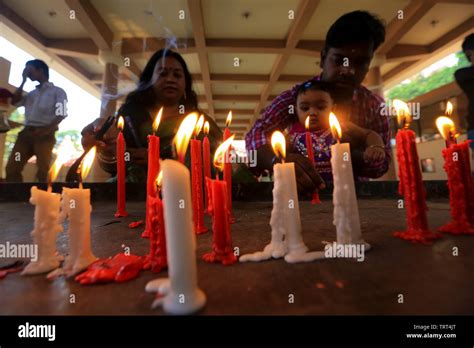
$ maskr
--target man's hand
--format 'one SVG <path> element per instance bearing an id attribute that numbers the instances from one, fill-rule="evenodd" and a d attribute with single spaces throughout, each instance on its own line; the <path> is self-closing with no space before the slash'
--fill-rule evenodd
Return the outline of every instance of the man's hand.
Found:
<path id="1" fill-rule="evenodd" d="M 294 163 L 298 194 L 308 195 L 313 193 L 317 189 L 321 189 L 325 187 L 324 182 L 316 170 L 311 162 L 307 157 L 300 154 L 292 153 L 288 153 L 285 161 Z"/>
<path id="2" fill-rule="evenodd" d="M 22 73 L 22 82 L 25 83 L 28 77 L 29 69 L 29 67 L 25 67 Z"/>
<path id="3" fill-rule="evenodd" d="M 372 163 L 376 163 L 383 162 L 385 158 L 385 151 L 382 146 L 369 146 L 364 152 L 364 161 Z"/>

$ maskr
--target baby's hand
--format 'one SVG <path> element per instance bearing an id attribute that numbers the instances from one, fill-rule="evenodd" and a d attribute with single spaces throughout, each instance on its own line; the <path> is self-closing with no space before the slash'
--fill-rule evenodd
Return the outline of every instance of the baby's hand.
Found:
<path id="1" fill-rule="evenodd" d="M 367 147 L 365 151 L 364 152 L 364 160 L 367 162 L 373 163 L 382 162 L 385 158 L 385 151 L 383 147 L 379 145 L 374 145 Z"/>

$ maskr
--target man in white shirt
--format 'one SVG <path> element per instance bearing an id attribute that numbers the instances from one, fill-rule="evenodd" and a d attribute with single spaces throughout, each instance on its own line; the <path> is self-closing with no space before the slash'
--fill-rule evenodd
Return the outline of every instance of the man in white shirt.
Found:
<path id="1" fill-rule="evenodd" d="M 6 168 L 6 181 L 11 182 L 22 182 L 22 177 L 21 173 L 28 160 L 36 154 L 38 171 L 37 172 L 37 179 L 41 182 L 46 182 L 52 156 L 52 150 L 56 141 L 55 136 L 55 132 L 58 128 L 59 123 L 67 116 L 67 96 L 64 90 L 48 82 L 49 78 L 49 68 L 46 63 L 40 60 L 32 60 L 27 62 L 23 74 L 23 81 L 11 99 L 12 105 L 25 107 L 25 127 L 19 134 L 16 142 L 10 155 Z M 23 87 L 27 78 L 39 82 L 35 89 L 23 97 Z"/>

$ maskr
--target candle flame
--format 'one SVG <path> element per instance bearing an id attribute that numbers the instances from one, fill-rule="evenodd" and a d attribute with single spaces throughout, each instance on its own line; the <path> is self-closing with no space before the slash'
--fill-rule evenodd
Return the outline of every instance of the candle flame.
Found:
<path id="1" fill-rule="evenodd" d="M 204 121 L 204 115 L 201 114 L 201 115 L 198 120 L 195 127 L 195 131 L 194 133 L 196 137 L 198 136 L 201 131 L 203 127 Z"/>
<path id="2" fill-rule="evenodd" d="M 408 105 L 404 102 L 398 99 L 394 99 L 393 101 L 393 105 L 396 111 L 397 115 L 397 121 L 399 125 L 403 125 L 406 128 L 408 128 L 412 120 L 412 117 L 409 110 Z"/>
<path id="3" fill-rule="evenodd" d="M 49 183 L 52 183 L 57 177 L 62 167 L 67 160 L 67 156 L 66 151 L 65 151 L 63 146 L 64 142 L 59 145 L 58 150 L 57 156 L 54 162 L 49 171 Z"/>
<path id="4" fill-rule="evenodd" d="M 118 119 L 117 123 L 117 127 L 121 132 L 124 128 L 124 120 L 122 116 L 121 115 Z"/>
<path id="5" fill-rule="evenodd" d="M 232 144 L 234 139 L 235 135 L 232 135 L 219 146 L 216 150 L 213 161 L 214 166 L 219 170 L 222 171 L 224 170 L 225 159 L 225 155 L 228 150 Z"/>
<path id="6" fill-rule="evenodd" d="M 175 145 L 178 157 L 182 161 L 184 161 L 185 154 L 191 137 L 194 131 L 198 117 L 198 113 L 194 112 L 187 115 L 181 123 L 176 135 L 174 139 L 174 145 Z"/>
<path id="7" fill-rule="evenodd" d="M 206 135 L 210 134 L 209 133 L 210 126 L 208 121 L 205 121 L 203 128 L 204 134 Z"/>
<path id="8" fill-rule="evenodd" d="M 229 111 L 228 115 L 226 119 L 226 127 L 229 127 L 232 121 L 232 111 Z"/>
<path id="9" fill-rule="evenodd" d="M 278 131 L 276 131 L 272 134 L 271 141 L 272 147 L 275 154 L 277 156 L 283 159 L 286 157 L 286 141 L 284 136 L 282 132 Z"/>
<path id="10" fill-rule="evenodd" d="M 154 133 L 156 133 L 160 124 L 160 123 L 162 116 L 163 110 L 163 106 L 158 112 L 155 118 L 152 126 L 153 132 Z"/>
<path id="11" fill-rule="evenodd" d="M 342 130 L 339 122 L 335 114 L 331 112 L 329 118 L 329 122 L 332 135 L 335 139 L 339 142 L 342 137 Z"/>
<path id="12" fill-rule="evenodd" d="M 161 169 L 158 175 L 157 174 L 156 182 L 155 182 L 157 187 L 161 187 L 163 176 L 163 172 Z"/>
<path id="13" fill-rule="evenodd" d="M 309 130 L 309 124 L 310 118 L 309 114 L 306 118 L 305 122 L 305 126 L 306 130 Z"/>
<path id="14" fill-rule="evenodd" d="M 451 102 L 449 101 L 448 100 L 446 107 L 445 115 L 449 117 L 449 115 L 450 117 L 453 111 L 453 106 Z"/>
<path id="15" fill-rule="evenodd" d="M 436 119 L 436 125 L 437 127 L 439 132 L 445 140 L 447 140 L 454 136 L 456 131 L 455 128 L 454 122 L 448 117 L 444 116 L 441 116 Z"/>
<path id="16" fill-rule="evenodd" d="M 96 155 L 96 146 L 95 146 L 91 148 L 83 159 L 80 166 L 81 167 L 80 174 L 83 181 L 86 178 L 89 173 Z"/>

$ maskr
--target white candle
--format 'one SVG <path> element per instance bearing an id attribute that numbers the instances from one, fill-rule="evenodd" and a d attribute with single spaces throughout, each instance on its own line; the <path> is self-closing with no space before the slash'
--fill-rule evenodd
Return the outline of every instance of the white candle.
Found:
<path id="1" fill-rule="evenodd" d="M 206 304 L 206 297 L 203 291 L 198 287 L 197 280 L 196 249 L 196 239 L 193 225 L 191 192 L 189 171 L 184 164 L 168 159 L 161 162 L 162 176 L 162 187 L 168 266 L 169 279 L 163 278 L 149 282 L 146 286 L 146 292 L 157 292 L 165 296 L 155 300 L 152 306 L 154 308 L 161 305 L 167 313 L 183 315 L 193 313 L 201 309 Z M 191 114 L 185 118 L 180 129 L 189 125 L 191 135 L 198 117 Z M 178 140 L 178 156 L 183 159 L 189 141 L 188 137 L 182 141 Z M 178 131 L 179 136 L 183 131 Z"/>
<path id="2" fill-rule="evenodd" d="M 35 206 L 34 228 L 31 234 L 35 245 L 37 245 L 37 260 L 29 263 L 22 272 L 22 275 L 40 274 L 50 271 L 59 267 L 62 257 L 57 254 L 56 247 L 56 237 L 63 229 L 60 219 L 60 194 L 41 190 L 34 186 L 31 189 L 30 203 Z"/>
<path id="3" fill-rule="evenodd" d="M 69 277 L 73 276 L 84 270 L 98 258 L 92 252 L 91 248 L 90 225 L 90 221 L 92 208 L 90 201 L 90 189 L 82 189 L 82 180 L 85 179 L 91 168 L 95 157 L 96 147 L 90 149 L 80 165 L 80 187 L 76 189 L 67 188 L 63 188 L 61 204 L 61 218 L 63 223 L 68 218 L 69 253 L 62 267 L 48 274 L 48 278 L 50 279 L 63 274 Z"/>
<path id="4" fill-rule="evenodd" d="M 92 208 L 90 202 L 90 190 L 81 188 L 75 189 L 67 188 L 63 188 L 62 199 L 62 215 L 63 219 L 68 218 L 69 222 L 68 228 L 69 244 L 69 254 L 66 259 L 62 269 L 67 277 L 73 276 L 86 269 L 92 263 L 98 259 L 91 251 L 90 225 L 90 217 Z"/>
<path id="5" fill-rule="evenodd" d="M 338 244 L 349 244 L 361 242 L 362 237 L 361 234 L 359 214 L 354 182 L 351 158 L 350 143 L 339 143 L 331 146 L 331 162 L 333 177 L 334 188 L 333 193 L 334 215 L 333 215 L 335 227 L 336 225 L 337 241 Z"/>
<path id="6" fill-rule="evenodd" d="M 336 227 L 337 240 L 337 244 L 365 244 L 367 250 L 370 246 L 363 241 L 361 232 L 358 205 L 356 195 L 351 158 L 350 143 L 339 143 L 331 145 L 331 162 L 334 188 L 333 193 L 333 203 L 334 207 L 333 222 Z M 330 122 L 333 135 L 336 139 L 340 139 L 341 135 L 341 131 L 340 126 L 335 115 L 331 113 L 330 118 Z"/>
<path id="7" fill-rule="evenodd" d="M 271 228 L 271 242 L 261 251 L 251 254 L 241 256 L 239 260 L 242 262 L 251 261 L 260 261 L 267 260 L 271 258 L 279 258 L 284 257 L 288 263 L 307 262 L 323 258 L 324 256 L 323 252 L 315 252 L 307 253 L 308 249 L 303 240 L 302 233 L 298 198 L 294 163 L 278 163 L 273 167 L 274 173 L 273 206 L 270 222 Z M 275 132 L 272 138 L 272 143 L 275 152 L 284 158 L 285 140 L 282 132 Z"/>

